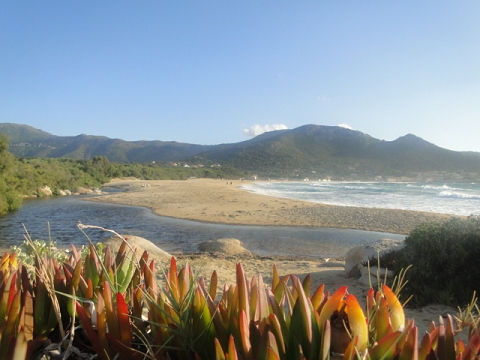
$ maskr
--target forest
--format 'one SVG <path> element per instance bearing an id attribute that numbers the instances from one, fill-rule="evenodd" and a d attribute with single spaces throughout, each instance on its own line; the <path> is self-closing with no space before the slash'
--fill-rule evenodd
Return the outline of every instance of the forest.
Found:
<path id="1" fill-rule="evenodd" d="M 73 190 L 79 187 L 100 187 L 111 179 L 119 177 L 133 177 L 146 180 L 184 180 L 191 177 L 208 178 L 237 178 L 241 176 L 240 172 L 232 168 L 226 167 L 205 168 L 183 167 L 176 167 L 166 163 L 112 163 L 104 156 L 95 156 L 90 160 L 42 158 L 16 158 L 9 150 L 8 138 L 0 133 L 0 216 L 16 210 L 21 206 L 24 197 L 40 197 L 44 195 L 39 189 L 45 186 L 49 187 L 54 195 L 59 194 L 60 190 Z"/>

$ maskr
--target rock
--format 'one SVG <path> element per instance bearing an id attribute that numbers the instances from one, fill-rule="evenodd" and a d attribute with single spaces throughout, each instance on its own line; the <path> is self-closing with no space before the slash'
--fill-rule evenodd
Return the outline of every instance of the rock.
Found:
<path id="1" fill-rule="evenodd" d="M 356 267 L 351 268 L 351 270 L 347 272 L 347 276 L 350 278 L 357 278 L 357 279 L 361 277 L 362 275 L 360 270 L 359 267 L 355 266 Z"/>
<path id="2" fill-rule="evenodd" d="M 132 248 L 136 250 L 136 256 L 137 260 L 141 257 L 144 251 L 147 251 L 149 255 L 149 259 L 154 259 L 157 261 L 164 261 L 172 259 L 172 255 L 164 251 L 148 240 L 140 237 L 127 235 L 120 235 L 125 239 Z M 102 243 L 110 247 L 116 254 L 123 240 L 117 236 L 113 236 L 103 240 Z"/>
<path id="3" fill-rule="evenodd" d="M 249 254 L 250 252 L 242 246 L 242 244 L 240 240 L 232 238 L 222 238 L 217 240 L 212 240 L 199 244 L 199 250 L 205 252 L 215 252 L 222 253 L 226 255 L 232 255 Z"/>
<path id="4" fill-rule="evenodd" d="M 378 258 L 378 256 L 391 251 L 396 251 L 400 249 L 404 246 L 404 240 L 381 239 L 380 241 L 373 243 L 354 247 L 347 252 L 345 260 L 345 271 L 349 277 L 358 278 L 360 283 L 368 286 L 370 277 L 372 280 L 372 285 L 375 285 L 377 277 L 377 263 L 373 264 L 370 264 L 370 274 L 368 271 L 368 267 L 363 265 L 373 258 Z M 385 269 L 381 268 L 380 270 L 381 278 L 384 278 L 385 274 Z M 388 272 L 387 276 L 393 275 L 393 272 Z"/>
<path id="5" fill-rule="evenodd" d="M 63 190 L 67 196 L 73 195 L 72 194 L 72 192 L 70 190 L 66 189 L 64 190 Z"/>
<path id="6" fill-rule="evenodd" d="M 50 196 L 52 195 L 52 191 L 48 186 L 44 186 L 44 187 L 39 188 L 39 192 L 43 193 L 46 196 Z"/>
<path id="7" fill-rule="evenodd" d="M 380 279 L 380 282 L 384 282 L 385 277 L 389 278 L 393 278 L 394 274 L 393 271 L 382 268 L 378 269 L 377 265 L 369 268 L 366 266 L 360 270 L 361 275 L 358 279 L 358 283 L 365 286 L 370 286 L 375 287 L 378 283 L 378 279 Z"/>
<path id="8" fill-rule="evenodd" d="M 82 195 L 91 194 L 94 192 L 91 189 L 83 187 L 79 187 L 74 190 L 74 194 L 77 195 Z"/>

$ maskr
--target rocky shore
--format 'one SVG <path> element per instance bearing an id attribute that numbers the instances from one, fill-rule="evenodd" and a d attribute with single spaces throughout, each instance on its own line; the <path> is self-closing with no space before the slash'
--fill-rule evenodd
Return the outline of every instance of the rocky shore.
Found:
<path id="1" fill-rule="evenodd" d="M 79 195 L 101 195 L 102 193 L 101 189 L 97 188 L 78 187 L 72 190 L 66 189 L 60 189 L 55 195 L 64 196 Z M 38 194 L 34 195 L 25 195 L 24 198 L 35 198 L 39 196 L 51 196 L 55 194 L 54 193 L 49 186 L 43 186 L 38 189 Z"/>

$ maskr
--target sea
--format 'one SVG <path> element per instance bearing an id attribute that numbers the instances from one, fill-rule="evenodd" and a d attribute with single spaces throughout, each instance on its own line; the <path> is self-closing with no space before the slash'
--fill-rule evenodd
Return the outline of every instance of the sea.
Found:
<path id="1" fill-rule="evenodd" d="M 246 190 L 260 194 L 327 204 L 331 205 L 412 210 L 467 216 L 472 215 L 480 215 L 480 183 L 447 183 L 441 182 L 433 183 L 401 182 L 367 182 L 353 181 L 345 182 L 323 181 L 301 181 L 299 182 L 257 182 L 241 186 Z"/>
<path id="2" fill-rule="evenodd" d="M 87 245 L 88 241 L 98 242 L 112 234 L 107 231 L 96 229 L 79 230 L 78 224 L 98 226 L 122 234 L 144 237 L 169 253 L 183 253 L 196 252 L 200 243 L 221 238 L 235 238 L 241 240 L 245 248 L 256 254 L 266 256 L 273 255 L 324 258 L 343 258 L 348 250 L 357 245 L 368 244 L 385 238 L 401 240 L 405 239 L 405 235 L 348 229 L 268 226 L 254 226 L 211 224 L 158 216 L 146 208 L 92 202 L 81 196 L 68 196 L 25 201 L 20 210 L 0 217 L 0 249 L 4 250 L 21 244 L 26 238 L 55 241 L 59 247 Z M 318 182 L 257 182 L 243 185 L 244 190 L 267 195 L 337 205 L 417 210 L 459 215 L 480 215 L 480 184 L 432 183 Z"/>

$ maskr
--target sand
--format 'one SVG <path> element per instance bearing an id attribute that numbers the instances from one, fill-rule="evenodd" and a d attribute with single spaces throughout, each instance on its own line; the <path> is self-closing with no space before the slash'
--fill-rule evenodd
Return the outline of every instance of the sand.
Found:
<path id="1" fill-rule="evenodd" d="M 249 182 L 205 179 L 191 179 L 184 181 L 162 180 L 158 181 L 124 180 L 117 179 L 106 185 L 113 186 L 119 186 L 125 188 L 125 192 L 93 198 L 91 200 L 118 204 L 149 207 L 156 215 L 213 223 L 244 225 L 270 225 L 345 228 L 395 233 L 400 234 L 407 234 L 421 222 L 448 219 L 449 215 L 412 211 L 338 206 L 334 206 L 255 194 L 239 187 Z"/>
<path id="2" fill-rule="evenodd" d="M 190 179 L 186 181 L 157 181 L 123 180 L 117 179 L 107 185 L 124 187 L 126 191 L 94 198 L 89 200 L 119 204 L 148 207 L 157 215 L 200 221 L 210 223 L 258 225 L 269 225 L 347 228 L 407 234 L 421 222 L 450 219 L 447 215 L 410 211 L 331 206 L 260 195 L 249 192 L 238 187 L 246 182 L 198 179 Z M 277 265 L 280 275 L 294 274 L 302 279 L 308 274 L 312 276 L 312 290 L 324 283 L 327 291 L 331 293 L 343 285 L 347 285 L 349 292 L 355 295 L 360 301 L 364 300 L 367 288 L 345 274 L 343 259 L 331 259 L 327 261 L 319 259 L 272 256 L 261 256 L 239 249 L 238 240 L 231 239 L 230 251 L 226 240 L 216 250 L 210 243 L 203 248 L 207 251 L 190 254 L 173 254 L 181 264 L 188 262 L 194 269 L 197 275 L 209 278 L 213 270 L 218 272 L 220 286 L 235 283 L 235 267 L 238 262 L 242 264 L 248 277 L 261 274 L 267 284 L 271 281 L 273 266 Z M 427 330 L 432 320 L 438 323 L 438 317 L 447 313 L 456 315 L 456 309 L 441 305 L 430 305 L 419 309 L 405 308 L 406 317 L 415 319 L 421 337 Z M 161 265 L 167 266 L 166 259 L 158 259 Z M 458 335 L 465 340 L 466 336 L 465 331 Z"/>

